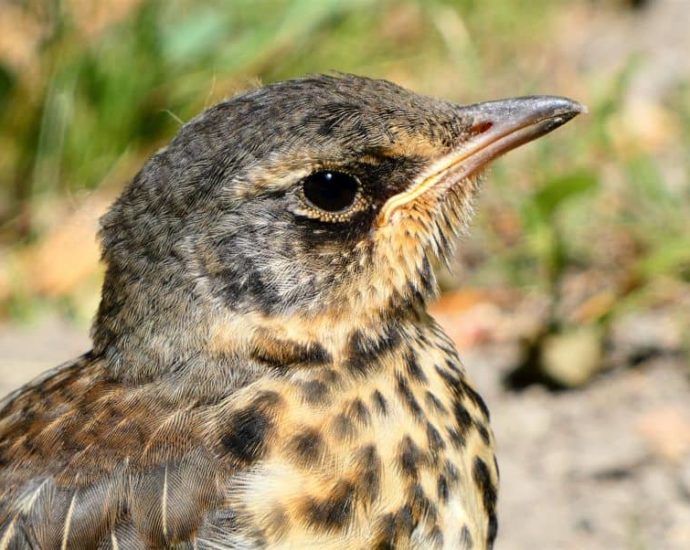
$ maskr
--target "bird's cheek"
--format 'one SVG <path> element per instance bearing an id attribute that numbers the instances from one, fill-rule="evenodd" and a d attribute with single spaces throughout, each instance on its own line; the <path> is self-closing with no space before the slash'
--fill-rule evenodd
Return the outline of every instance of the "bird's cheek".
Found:
<path id="1" fill-rule="evenodd" d="M 415 278 L 423 264 L 428 237 L 428 227 L 424 218 L 412 216 L 406 216 L 396 220 L 392 220 L 385 226 L 379 228 L 376 232 L 376 244 L 374 248 L 376 252 L 372 262 L 380 267 L 380 272 L 386 275 L 385 283 L 391 285 L 391 288 L 398 289 L 406 286 L 410 280 Z"/>

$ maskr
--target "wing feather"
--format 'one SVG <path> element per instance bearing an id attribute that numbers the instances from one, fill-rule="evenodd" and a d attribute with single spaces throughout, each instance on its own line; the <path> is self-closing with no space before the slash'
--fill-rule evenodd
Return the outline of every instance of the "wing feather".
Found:
<path id="1" fill-rule="evenodd" d="M 0 417 L 0 550 L 12 548 L 100 548 L 203 547 L 195 537 L 206 521 L 206 516 L 223 503 L 218 476 L 231 474 L 209 447 L 202 427 L 208 423 L 204 408 L 193 401 L 171 400 L 147 387 L 130 388 L 112 382 L 102 365 L 87 358 L 61 368 L 5 401 Z"/>

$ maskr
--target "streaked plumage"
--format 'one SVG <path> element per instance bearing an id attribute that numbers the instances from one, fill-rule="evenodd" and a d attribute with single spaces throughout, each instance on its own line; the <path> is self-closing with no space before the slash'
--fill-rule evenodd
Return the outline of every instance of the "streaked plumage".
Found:
<path id="1" fill-rule="evenodd" d="M 526 98 L 464 107 L 414 94 L 390 83 L 351 76 L 322 76 L 270 85 L 219 104 L 184 126 L 172 143 L 146 164 L 103 219 L 101 235 L 107 268 L 101 305 L 93 328 L 94 350 L 15 392 L 0 403 L 0 548 L 481 548 L 491 546 L 496 532 L 495 507 L 498 479 L 487 408 L 468 381 L 451 342 L 424 310 L 436 289 L 433 266 L 448 257 L 455 237 L 468 220 L 482 167 L 498 154 L 550 131 L 581 111 L 579 104 L 559 98 Z"/>

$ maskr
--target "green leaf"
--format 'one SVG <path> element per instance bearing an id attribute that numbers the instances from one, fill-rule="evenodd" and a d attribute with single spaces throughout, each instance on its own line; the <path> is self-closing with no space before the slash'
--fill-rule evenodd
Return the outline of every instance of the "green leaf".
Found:
<path id="1" fill-rule="evenodd" d="M 648 255 L 639 262 L 638 267 L 639 273 L 643 276 L 648 278 L 663 274 L 674 273 L 690 269 L 690 237 L 686 236 L 682 236 L 660 244 Z"/>

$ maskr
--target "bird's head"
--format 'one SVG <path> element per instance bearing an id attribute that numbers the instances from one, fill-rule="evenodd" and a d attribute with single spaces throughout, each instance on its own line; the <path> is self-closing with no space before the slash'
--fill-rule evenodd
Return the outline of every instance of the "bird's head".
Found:
<path id="1" fill-rule="evenodd" d="M 563 124 L 584 109 L 578 103 L 558 97 L 524 97 L 465 106 L 418 95 L 389 82 L 351 76 L 319 76 L 264 86 L 217 105 L 185 125 L 167 148 L 152 157 L 103 219 L 102 237 L 107 271 L 102 303 L 95 329 L 97 348 L 128 332 L 134 340 L 155 340 L 185 330 L 187 339 L 203 347 L 211 337 L 221 349 L 240 334 L 273 327 L 292 327 L 298 338 L 347 332 L 346 326 L 378 323 L 382 319 L 420 308 L 435 289 L 434 264 L 451 253 L 455 237 L 469 219 L 483 168 L 496 157 Z"/>

